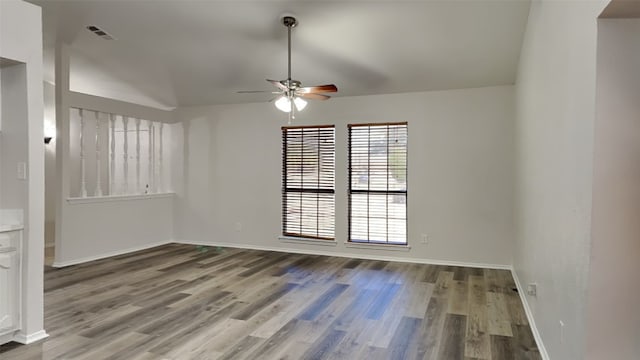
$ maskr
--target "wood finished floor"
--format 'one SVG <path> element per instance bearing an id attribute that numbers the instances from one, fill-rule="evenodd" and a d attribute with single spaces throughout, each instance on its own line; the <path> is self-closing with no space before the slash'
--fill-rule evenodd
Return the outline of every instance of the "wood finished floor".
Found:
<path id="1" fill-rule="evenodd" d="M 541 359 L 537 349 L 511 275 L 508 271 L 401 263 L 235 249 L 210 249 L 203 253 L 194 246 L 174 244 L 61 269 L 47 268 L 45 272 L 45 327 L 51 337 L 38 343 L 29 345 L 7 344 L 0 347 L 1 359 L 330 359 Z"/>

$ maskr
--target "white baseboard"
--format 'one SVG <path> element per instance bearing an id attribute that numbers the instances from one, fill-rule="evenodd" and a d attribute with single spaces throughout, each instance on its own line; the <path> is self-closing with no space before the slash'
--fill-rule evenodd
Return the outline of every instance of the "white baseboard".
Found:
<path id="1" fill-rule="evenodd" d="M 17 333 L 14 337 L 14 341 L 24 344 L 30 344 L 39 341 L 48 337 L 49 336 L 44 329 L 37 332 L 29 334 L 25 334 L 21 332 Z"/>
<path id="2" fill-rule="evenodd" d="M 482 268 L 506 270 L 511 270 L 511 265 L 506 265 L 466 262 L 450 261 L 446 260 L 426 259 L 403 257 L 350 253 L 344 253 L 327 251 L 323 251 L 315 249 L 302 249 L 279 247 L 260 246 L 244 244 L 217 242 L 192 241 L 183 239 L 174 241 L 176 243 L 192 245 L 213 246 L 258 250 L 282 252 L 315 255 L 355 258 L 370 260 L 392 261 L 423 264 L 466 267 Z"/>
<path id="3" fill-rule="evenodd" d="M 524 309 L 532 332 L 537 345 L 538 349 L 543 360 L 550 360 L 549 356 L 543 343 L 539 332 L 536 326 L 534 318 L 523 289 L 520 282 L 516 272 L 512 267 L 511 272 L 515 283 Z"/>
<path id="4" fill-rule="evenodd" d="M 480 263 L 418 258 L 378 255 L 355 253 L 345 253 L 326 251 L 322 251 L 315 249 L 301 249 L 286 247 L 279 247 L 259 246 L 247 244 L 228 243 L 222 242 L 210 242 L 183 240 L 167 240 L 167 241 L 144 245 L 95 255 L 78 259 L 63 261 L 55 261 L 52 265 L 55 269 L 102 259 L 151 248 L 172 243 L 176 243 L 192 245 L 216 246 L 257 250 L 283 252 L 316 255 L 356 258 L 371 260 L 391 261 L 412 263 L 464 267 L 486 268 L 491 269 L 512 270 L 510 265 Z"/>
<path id="5" fill-rule="evenodd" d="M 166 241 L 148 244 L 142 245 L 135 247 L 119 250 L 104 253 L 82 258 L 64 261 L 54 261 L 51 267 L 60 268 L 70 266 L 111 257 L 125 254 L 155 247 L 172 243 L 174 242 L 171 240 L 166 240 Z"/>

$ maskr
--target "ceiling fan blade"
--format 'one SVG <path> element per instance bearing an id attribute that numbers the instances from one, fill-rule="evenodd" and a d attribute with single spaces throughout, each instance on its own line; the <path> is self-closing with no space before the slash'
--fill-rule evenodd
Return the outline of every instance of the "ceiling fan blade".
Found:
<path id="1" fill-rule="evenodd" d="M 330 96 L 321 94 L 311 93 L 300 93 L 296 95 L 298 95 L 303 98 L 315 100 L 326 100 L 330 99 Z"/>
<path id="2" fill-rule="evenodd" d="M 275 80 L 265 79 L 269 82 L 278 88 L 284 91 L 286 91 L 288 90 L 287 86 L 286 86 L 279 81 Z"/>
<path id="3" fill-rule="evenodd" d="M 322 93 L 333 92 L 337 92 L 338 90 L 336 86 L 332 84 L 326 84 L 328 85 L 324 85 L 305 87 L 300 88 L 296 91 L 303 93 Z"/>
<path id="4" fill-rule="evenodd" d="M 256 91 L 237 91 L 235 92 L 241 94 L 250 93 L 270 93 L 273 91 L 258 90 L 254 90 Z"/>

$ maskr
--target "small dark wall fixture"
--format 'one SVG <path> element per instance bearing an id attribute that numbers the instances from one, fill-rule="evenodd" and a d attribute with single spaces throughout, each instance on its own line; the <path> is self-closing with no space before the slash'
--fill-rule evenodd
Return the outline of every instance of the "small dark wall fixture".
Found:
<path id="1" fill-rule="evenodd" d="M 51 142 L 52 138 L 53 137 L 47 136 L 44 137 L 44 142 L 45 144 L 49 144 Z"/>

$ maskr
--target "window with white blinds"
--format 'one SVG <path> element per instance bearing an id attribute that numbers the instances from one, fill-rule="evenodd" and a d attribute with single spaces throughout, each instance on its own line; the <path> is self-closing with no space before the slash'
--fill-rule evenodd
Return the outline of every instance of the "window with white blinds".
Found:
<path id="1" fill-rule="evenodd" d="M 328 240 L 333 240 L 335 236 L 335 129 L 333 125 L 322 126 L 282 127 L 283 154 L 282 189 L 283 213 L 282 212 L 283 235 Z"/>
<path id="2" fill-rule="evenodd" d="M 407 123 L 367 124 L 349 124 L 349 241 L 361 243 L 407 244 L 407 140 L 408 136 Z"/>

